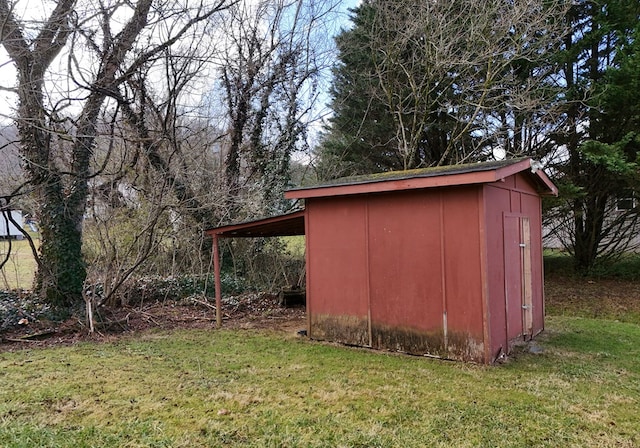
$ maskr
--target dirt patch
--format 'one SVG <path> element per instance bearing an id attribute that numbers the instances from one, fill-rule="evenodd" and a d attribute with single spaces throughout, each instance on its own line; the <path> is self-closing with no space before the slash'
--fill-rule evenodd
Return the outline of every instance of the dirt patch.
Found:
<path id="1" fill-rule="evenodd" d="M 195 328 L 206 329 L 216 329 L 215 303 L 201 298 L 194 298 L 176 302 L 150 303 L 142 306 L 100 310 L 100 318 L 94 333 L 90 333 L 85 323 L 75 317 L 62 322 L 53 322 L 42 319 L 36 320 L 25 318 L 20 325 L 15 326 L 1 333 L 0 352 L 28 348 L 75 344 L 82 341 L 109 341 L 143 332 L 155 328 L 166 330 Z M 290 307 L 282 307 L 277 296 L 269 294 L 249 294 L 225 299 L 223 306 L 223 328 L 258 328 L 293 333 L 306 328 L 306 316 L 304 306 Z"/>

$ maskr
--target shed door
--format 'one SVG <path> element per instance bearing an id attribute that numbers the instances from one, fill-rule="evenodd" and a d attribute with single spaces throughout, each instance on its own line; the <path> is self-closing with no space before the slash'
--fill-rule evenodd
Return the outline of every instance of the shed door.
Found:
<path id="1" fill-rule="evenodd" d="M 510 216 L 504 215 L 504 250 L 506 317 L 506 325 L 507 339 L 512 340 L 521 336 L 530 337 L 532 333 L 532 285 L 530 239 L 530 223 L 528 217 Z"/>

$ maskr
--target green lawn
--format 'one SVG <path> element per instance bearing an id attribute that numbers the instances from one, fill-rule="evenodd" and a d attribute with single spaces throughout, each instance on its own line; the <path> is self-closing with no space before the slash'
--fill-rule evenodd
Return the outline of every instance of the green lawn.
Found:
<path id="1" fill-rule="evenodd" d="M 27 240 L 11 240 L 9 246 L 9 241 L 5 240 L 0 240 L 0 261 L 4 261 L 8 251 L 9 253 L 9 259 L 0 272 L 0 289 L 29 289 L 32 287 L 34 275 L 37 268 L 37 265 L 30 247 Z"/>
<path id="2" fill-rule="evenodd" d="M 113 343 L 87 343 L 76 346 L 0 353 L 0 447 L 207 447 L 228 446 L 261 447 L 568 447 L 640 447 L 640 326 L 630 323 L 571 317 L 549 317 L 547 330 L 539 341 L 543 354 L 521 353 L 504 365 L 491 367 L 390 354 L 319 343 L 276 333 L 242 330 L 159 332 Z"/>

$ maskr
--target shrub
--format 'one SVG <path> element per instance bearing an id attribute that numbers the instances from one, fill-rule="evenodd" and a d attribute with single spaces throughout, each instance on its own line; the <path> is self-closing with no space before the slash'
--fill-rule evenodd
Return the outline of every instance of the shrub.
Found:
<path id="1" fill-rule="evenodd" d="M 0 332 L 8 330 L 19 325 L 22 319 L 26 319 L 31 322 L 47 316 L 50 310 L 50 306 L 40 301 L 36 296 L 19 291 L 0 291 Z"/>

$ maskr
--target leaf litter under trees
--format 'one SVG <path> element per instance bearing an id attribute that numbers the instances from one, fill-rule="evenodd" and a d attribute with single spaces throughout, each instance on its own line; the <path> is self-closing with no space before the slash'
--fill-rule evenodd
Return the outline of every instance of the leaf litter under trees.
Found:
<path id="1" fill-rule="evenodd" d="M 97 322 L 95 332 L 90 333 L 86 322 L 77 318 L 70 318 L 63 321 L 55 321 L 48 319 L 48 309 L 46 304 L 34 303 L 32 297 L 21 297 L 13 293 L 0 293 L 0 351 L 57 345 L 66 345 L 84 341 L 109 341 L 122 337 L 128 337 L 152 329 L 167 330 L 193 328 L 214 329 L 216 323 L 214 302 L 205 297 L 195 296 L 178 299 L 173 297 L 163 301 L 151 300 L 131 306 L 124 306 L 116 308 L 106 308 L 99 310 L 102 320 Z M 267 293 L 249 293 L 233 296 L 226 296 L 223 301 L 223 328 L 259 328 L 294 333 L 306 327 L 304 306 L 285 307 L 281 305 L 279 296 Z"/>

